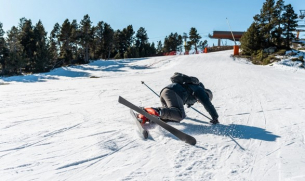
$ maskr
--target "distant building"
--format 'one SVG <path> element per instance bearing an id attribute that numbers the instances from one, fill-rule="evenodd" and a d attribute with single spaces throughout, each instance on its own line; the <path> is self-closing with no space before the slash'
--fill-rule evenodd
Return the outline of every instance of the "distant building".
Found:
<path id="1" fill-rule="evenodd" d="M 231 31 L 213 31 L 213 35 L 209 35 L 209 38 L 216 39 L 218 39 L 218 46 L 220 46 L 220 40 L 223 39 L 228 39 L 234 41 L 235 38 L 235 41 L 239 41 L 242 36 L 244 32 L 237 31 L 233 31 L 231 34 Z M 234 38 L 233 40 L 232 34 L 233 33 Z"/>

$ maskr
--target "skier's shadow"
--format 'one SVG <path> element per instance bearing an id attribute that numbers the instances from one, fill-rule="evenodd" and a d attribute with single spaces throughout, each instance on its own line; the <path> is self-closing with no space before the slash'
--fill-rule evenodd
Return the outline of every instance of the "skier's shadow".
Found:
<path id="1" fill-rule="evenodd" d="M 196 122 L 203 123 L 202 125 L 197 125 L 186 123 L 180 123 L 186 126 L 185 127 L 184 131 L 188 133 L 197 134 L 212 134 L 216 135 L 229 136 L 234 138 L 243 139 L 255 139 L 265 141 L 274 141 L 278 138 L 280 138 L 280 136 L 273 134 L 270 132 L 262 128 L 251 126 L 234 124 L 224 125 L 223 124 L 211 125 L 207 122 L 191 118 L 188 117 L 188 119 Z"/>

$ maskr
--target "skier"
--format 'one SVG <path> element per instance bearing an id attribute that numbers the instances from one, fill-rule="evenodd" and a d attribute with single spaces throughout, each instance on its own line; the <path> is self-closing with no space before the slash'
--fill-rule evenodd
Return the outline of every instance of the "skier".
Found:
<path id="1" fill-rule="evenodd" d="M 216 110 L 211 102 L 213 97 L 212 93 L 209 89 L 205 89 L 204 85 L 195 77 L 190 77 L 186 75 L 180 73 L 176 73 L 171 77 L 172 83 L 161 90 L 160 95 L 160 100 L 163 107 L 153 108 L 148 107 L 143 109 L 147 112 L 152 115 L 158 116 L 162 120 L 166 122 L 172 121 L 173 122 L 179 122 L 183 120 L 186 116 L 184 109 L 184 105 L 187 105 L 187 107 L 191 107 L 194 103 L 198 102 L 202 104 L 210 115 L 211 115 L 212 119 L 210 122 L 213 124 L 219 123 L 218 119 L 218 115 Z M 142 124 L 146 122 L 148 119 L 139 113 L 138 118 L 142 119 Z"/>

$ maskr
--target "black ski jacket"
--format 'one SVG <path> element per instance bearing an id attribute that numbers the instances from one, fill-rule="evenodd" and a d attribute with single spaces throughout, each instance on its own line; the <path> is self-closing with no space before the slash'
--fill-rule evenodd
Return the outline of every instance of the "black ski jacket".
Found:
<path id="1" fill-rule="evenodd" d="M 177 93 L 186 105 L 190 107 L 191 106 L 198 101 L 202 104 L 209 113 L 211 115 L 212 119 L 217 119 L 218 117 L 217 111 L 216 110 L 210 100 L 206 92 L 205 93 L 205 88 L 203 84 L 201 83 L 198 85 L 190 84 L 186 85 L 182 85 L 177 83 L 173 83 L 165 87 Z M 163 90 L 162 88 L 161 93 Z"/>

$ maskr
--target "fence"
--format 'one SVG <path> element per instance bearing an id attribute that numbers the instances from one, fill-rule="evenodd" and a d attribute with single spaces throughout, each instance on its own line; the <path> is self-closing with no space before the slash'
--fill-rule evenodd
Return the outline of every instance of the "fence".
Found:
<path id="1" fill-rule="evenodd" d="M 187 51 L 183 52 L 179 52 L 173 51 L 162 54 L 165 56 L 172 55 L 185 55 L 196 54 L 205 53 L 214 52 L 228 50 L 233 50 L 233 46 L 216 46 L 212 47 L 206 47 L 204 50 L 195 52 L 191 52 Z"/>

